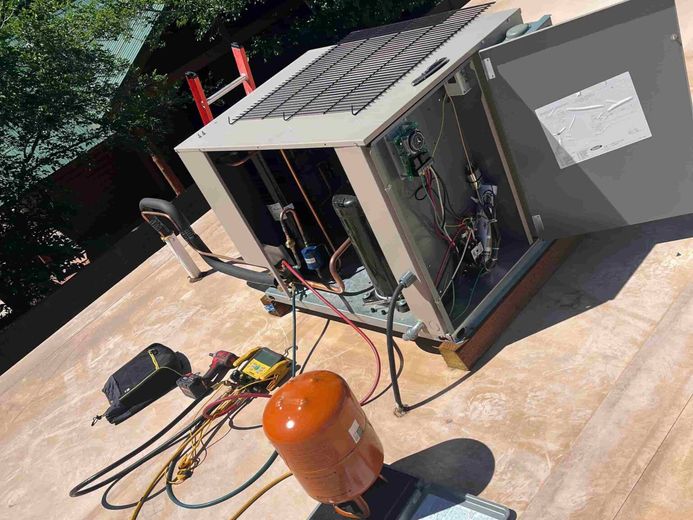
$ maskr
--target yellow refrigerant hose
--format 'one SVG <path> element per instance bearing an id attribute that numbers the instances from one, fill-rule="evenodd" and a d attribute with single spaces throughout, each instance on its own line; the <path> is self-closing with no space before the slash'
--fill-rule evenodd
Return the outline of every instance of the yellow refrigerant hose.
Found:
<path id="1" fill-rule="evenodd" d="M 256 502 L 260 498 L 271 489 L 278 484 L 289 477 L 293 475 L 292 471 L 284 474 L 270 482 L 262 488 L 247 501 L 242 505 L 240 509 L 235 512 L 228 520 L 238 520 L 244 512 Z"/>
<path id="2" fill-rule="evenodd" d="M 183 462 L 184 468 L 179 467 L 179 471 L 182 469 L 184 474 L 187 466 L 193 463 L 196 453 L 205 435 L 209 430 L 211 425 L 222 417 L 217 417 L 212 419 L 206 419 L 202 424 L 198 430 L 190 434 L 187 439 L 183 440 L 172 456 L 155 476 L 149 484 L 145 492 L 138 502 L 129 520 L 136 520 L 144 504 L 156 486 L 161 480 L 166 478 L 167 469 L 170 464 L 180 456 L 187 447 L 191 448 L 190 454 Z M 267 486 L 267 489 L 261 491 L 257 496 L 253 497 L 254 500 L 246 505 L 239 515 L 265 492 L 285 478 L 291 475 L 291 472 Z M 225 402 L 220 402 L 214 410 L 223 412 L 232 408 L 234 404 L 233 399 Z M 223 385 L 219 385 L 215 392 L 206 402 L 215 404 L 219 390 L 223 389 Z M 231 391 L 226 394 L 231 397 L 241 392 L 251 385 L 247 385 Z M 183 480 L 188 477 L 179 475 L 180 480 L 171 483 L 175 484 Z M 202 409 L 204 410 L 211 404 L 208 404 Z M 203 412 L 199 411 L 196 417 Z"/>

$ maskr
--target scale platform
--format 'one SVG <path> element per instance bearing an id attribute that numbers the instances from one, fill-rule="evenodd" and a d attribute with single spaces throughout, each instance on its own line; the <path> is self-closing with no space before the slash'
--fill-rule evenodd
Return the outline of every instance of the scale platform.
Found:
<path id="1" fill-rule="evenodd" d="M 477 497 L 473 495 L 458 492 L 438 486 L 425 483 L 417 478 L 393 469 L 384 465 L 381 475 L 385 478 L 378 481 L 363 495 L 371 510 L 370 520 L 511 520 L 515 514 L 509 509 L 503 506 Z M 313 511 L 307 520 L 344 520 L 344 517 L 336 513 L 331 505 L 321 504 Z"/>

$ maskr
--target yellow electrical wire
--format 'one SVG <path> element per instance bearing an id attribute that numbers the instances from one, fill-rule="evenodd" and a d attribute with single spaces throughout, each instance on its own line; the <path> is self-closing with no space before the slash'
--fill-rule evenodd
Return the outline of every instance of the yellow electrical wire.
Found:
<path id="1" fill-rule="evenodd" d="M 260 498 L 271 489 L 278 484 L 289 477 L 293 475 L 292 471 L 284 474 L 270 482 L 262 488 L 247 501 L 242 505 L 240 509 L 235 512 L 228 520 L 236 520 L 250 507 Z"/>

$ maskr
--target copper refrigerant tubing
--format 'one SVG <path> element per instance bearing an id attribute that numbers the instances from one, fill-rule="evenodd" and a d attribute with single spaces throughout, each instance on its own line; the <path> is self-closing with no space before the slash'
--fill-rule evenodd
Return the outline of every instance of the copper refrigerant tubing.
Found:
<path id="1" fill-rule="evenodd" d="M 318 215 L 305 190 L 285 151 L 282 149 L 280 152 L 289 170 L 301 193 L 316 222 L 320 228 L 333 254 L 336 250 L 336 249 L 327 232 L 326 228 Z"/>
<path id="2" fill-rule="evenodd" d="M 344 254 L 351 244 L 351 240 L 347 239 L 335 252 L 331 257 L 329 263 L 329 270 L 336 287 L 332 287 L 325 284 L 306 280 L 305 284 L 314 289 L 339 295 L 343 294 L 346 290 L 344 282 L 338 272 L 338 264 L 342 255 Z"/>
<path id="3" fill-rule="evenodd" d="M 191 248 L 200 255 L 213 258 L 235 264 L 244 265 L 265 269 L 265 267 L 249 263 L 245 261 L 240 257 L 231 257 L 217 253 L 201 251 L 189 244 L 188 244 Z M 170 223 L 178 234 L 182 232 L 168 214 L 162 212 L 146 210 L 148 211 L 141 211 L 141 215 L 148 224 L 151 216 L 166 218 Z M 162 239 L 167 237 L 162 236 Z"/>
<path id="4" fill-rule="evenodd" d="M 329 270 L 334 282 L 337 287 L 336 288 L 325 285 L 318 282 L 306 281 L 310 286 L 316 289 L 335 294 L 343 294 L 346 290 L 344 282 L 338 272 L 338 267 L 337 267 L 341 257 L 349 247 L 351 244 L 351 240 L 347 238 L 334 253 L 331 257 L 329 263 Z"/>
<path id="5" fill-rule="evenodd" d="M 290 238 L 289 232 L 285 225 L 286 215 L 291 215 L 298 229 L 305 246 L 309 245 L 302 225 L 295 210 L 288 207 L 284 207 L 280 214 L 280 223 L 286 238 Z"/>
<path id="6" fill-rule="evenodd" d="M 341 257 L 351 245 L 351 241 L 348 237 L 340 246 L 335 252 L 330 259 L 329 264 L 329 269 L 331 276 L 336 284 L 343 293 L 345 289 L 345 284 L 338 271 L 337 265 Z"/>
<path id="7" fill-rule="evenodd" d="M 238 167 L 244 164 L 258 153 L 258 151 L 250 151 L 252 152 L 248 152 L 246 156 L 236 161 L 225 163 L 233 167 Z"/>
<path id="8" fill-rule="evenodd" d="M 296 242 L 291 235 L 286 224 L 286 217 L 289 213 L 293 218 L 298 229 L 305 246 L 308 246 L 307 240 L 301 223 L 295 210 L 286 207 L 281 210 L 279 221 L 285 237 L 285 246 L 290 249 L 294 257 L 295 265 L 299 270 L 301 267 L 301 257 L 299 254 Z"/>

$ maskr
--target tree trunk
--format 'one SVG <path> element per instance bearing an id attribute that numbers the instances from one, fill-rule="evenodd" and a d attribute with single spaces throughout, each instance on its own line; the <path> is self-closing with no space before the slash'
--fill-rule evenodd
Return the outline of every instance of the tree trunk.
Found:
<path id="1" fill-rule="evenodd" d="M 185 189 L 182 183 L 164 157 L 160 150 L 153 143 L 149 142 L 148 145 L 150 152 L 150 157 L 152 161 L 156 166 L 175 194 L 177 196 L 181 194 Z"/>

